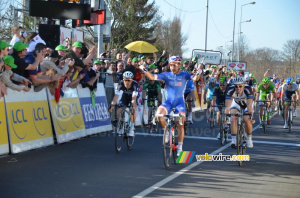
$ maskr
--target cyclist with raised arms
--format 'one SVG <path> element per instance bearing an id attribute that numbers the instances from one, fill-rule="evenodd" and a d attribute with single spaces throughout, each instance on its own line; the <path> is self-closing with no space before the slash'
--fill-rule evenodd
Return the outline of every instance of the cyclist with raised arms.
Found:
<path id="1" fill-rule="evenodd" d="M 258 86 L 256 93 L 256 101 L 266 101 L 269 97 L 270 101 L 273 101 L 275 94 L 275 87 L 273 83 L 271 82 L 269 78 L 265 77 L 262 81 Z M 259 119 L 260 123 L 259 128 L 262 128 L 262 116 L 264 103 L 263 102 L 259 102 L 258 105 L 260 106 L 259 113 Z M 271 123 L 270 119 L 269 121 L 270 107 L 270 102 L 266 103 L 268 111 L 268 117 L 267 124 L 270 125 Z M 269 96 L 270 94 L 270 98 Z"/>
<path id="2" fill-rule="evenodd" d="M 128 136 L 134 136 L 134 125 L 136 117 L 137 98 L 138 94 L 138 87 L 139 87 L 137 82 L 133 80 L 134 75 L 131 71 L 127 71 L 123 73 L 123 79 L 119 84 L 115 92 L 115 95 L 111 103 L 111 107 L 109 110 L 110 114 L 115 107 L 116 103 L 118 107 L 117 112 L 117 117 L 120 117 L 122 110 L 131 103 L 133 108 L 133 111 L 131 112 L 130 121 L 130 128 Z M 121 93 L 123 93 L 121 99 L 118 104 L 117 103 L 118 98 Z"/>
<path id="3" fill-rule="evenodd" d="M 227 88 L 227 81 L 225 77 L 223 76 L 219 78 L 219 86 L 216 87 L 213 93 L 213 95 L 212 106 L 219 105 L 225 105 L 225 100 Z M 224 123 L 220 123 L 220 112 L 222 111 L 222 107 L 215 108 L 215 109 L 217 113 L 217 121 L 218 125 L 222 124 Z M 217 138 L 220 138 L 220 131 L 217 136 Z"/>
<path id="4" fill-rule="evenodd" d="M 284 124 L 284 128 L 286 129 L 288 128 L 287 121 L 288 114 L 289 108 L 291 104 L 291 101 L 299 101 L 299 92 L 298 87 L 296 83 L 294 83 L 292 78 L 288 78 L 282 88 L 281 101 L 281 103 L 285 105 L 284 118 L 285 122 Z M 293 102 L 294 109 L 293 116 L 294 117 L 298 116 L 297 115 L 296 109 L 297 105 L 296 102 Z M 284 100 L 284 104 L 283 102 Z"/>
<path id="5" fill-rule="evenodd" d="M 166 101 L 161 104 L 157 110 L 157 114 L 162 114 L 166 115 L 170 113 L 172 108 L 176 108 L 175 113 L 178 113 L 182 115 L 181 120 L 177 125 L 179 130 L 178 133 L 178 142 L 177 155 L 179 155 L 182 150 L 182 148 L 184 137 L 184 131 L 185 111 L 185 104 L 183 96 L 184 94 L 184 90 L 186 86 L 188 80 L 198 81 L 200 77 L 199 72 L 197 72 L 197 75 L 193 76 L 186 71 L 180 72 L 181 58 L 177 56 L 171 56 L 169 59 L 170 72 L 165 72 L 158 74 L 154 74 L 154 75 L 147 71 L 143 65 L 140 66 L 140 69 L 143 70 L 145 75 L 151 80 L 162 80 L 166 83 L 167 97 Z M 166 126 L 166 122 L 163 117 L 159 117 L 158 121 L 164 129 Z"/>
<path id="6" fill-rule="evenodd" d="M 253 93 L 251 88 L 249 85 L 245 85 L 244 77 L 235 77 L 232 81 L 233 86 L 229 87 L 226 97 L 225 102 L 226 108 L 224 113 L 228 114 L 230 110 L 230 114 L 236 114 L 240 112 L 241 108 L 245 110 L 244 112 L 247 112 L 251 114 L 253 113 Z M 252 124 L 248 114 L 244 116 L 245 124 L 245 129 L 247 133 L 247 148 L 253 148 L 252 133 Z M 237 124 L 237 117 L 232 115 L 231 120 L 231 146 L 232 148 L 236 148 L 236 144 Z"/>

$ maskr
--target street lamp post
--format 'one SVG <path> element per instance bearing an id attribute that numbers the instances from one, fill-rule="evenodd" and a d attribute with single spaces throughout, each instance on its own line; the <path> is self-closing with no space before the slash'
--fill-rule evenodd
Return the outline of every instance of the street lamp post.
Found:
<path id="1" fill-rule="evenodd" d="M 241 5 L 241 9 L 240 24 L 240 31 L 238 32 L 241 32 L 241 28 L 242 18 L 242 12 L 243 6 L 249 5 L 253 5 L 257 2 L 251 2 L 249 3 L 248 3 Z M 238 44 L 238 61 L 240 58 L 240 52 L 239 54 L 240 46 L 240 35 L 239 33 Z M 250 19 L 249 23 L 251 21 Z"/>
<path id="2" fill-rule="evenodd" d="M 242 22 L 241 21 L 239 25 L 240 27 L 239 35 L 238 46 L 238 61 L 240 61 L 240 44 L 241 40 L 240 42 L 242 32 L 241 31 L 241 24 L 245 22 L 251 22 L 251 19 L 249 19 L 247 20 Z"/>

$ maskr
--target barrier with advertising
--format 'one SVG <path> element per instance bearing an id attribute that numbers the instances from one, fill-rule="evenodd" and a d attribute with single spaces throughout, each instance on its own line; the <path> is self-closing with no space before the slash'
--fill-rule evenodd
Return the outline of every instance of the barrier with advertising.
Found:
<path id="1" fill-rule="evenodd" d="M 194 49 L 192 52 L 192 57 L 194 57 L 198 56 L 198 64 L 199 62 L 200 64 L 205 56 L 205 64 L 220 64 L 222 59 L 222 53 L 219 51 L 202 50 L 198 49 Z"/>
<path id="2" fill-rule="evenodd" d="M 64 90 L 64 95 L 60 97 L 58 104 L 53 96 L 47 90 L 49 104 L 51 113 L 53 126 L 55 131 L 57 142 L 60 143 L 66 142 L 71 140 L 80 138 L 86 136 L 85 128 L 83 118 L 82 111 L 76 89 L 69 88 Z M 67 87 L 64 84 L 63 87 Z"/>
<path id="3" fill-rule="evenodd" d="M 227 67 L 227 69 L 235 69 L 237 71 L 245 71 L 246 69 L 246 63 L 242 62 L 228 62 Z"/>
<path id="4" fill-rule="evenodd" d="M 54 144 L 50 117 L 47 99 L 46 91 L 45 89 L 39 92 L 33 92 L 32 88 L 30 92 L 20 92 L 9 89 L 7 89 L 7 96 L 5 96 L 5 102 L 7 119 L 11 152 L 13 153 L 17 153 L 37 148 L 48 146 Z"/>
<path id="5" fill-rule="evenodd" d="M 5 108 L 4 100 L 2 97 L 0 100 L 0 155 L 7 154 L 9 153 L 9 148 L 8 137 L 6 121 Z"/>
<path id="6" fill-rule="evenodd" d="M 95 100 L 95 106 L 92 105 L 92 103 L 90 91 L 88 88 L 84 88 L 80 85 L 77 87 L 80 104 L 82 111 L 84 122 L 85 128 L 87 135 L 95 134 L 101 132 L 111 131 L 112 129 L 111 121 L 110 119 L 110 115 L 108 111 L 108 107 L 104 88 L 103 83 L 98 83 L 97 86 L 97 92 L 94 94 L 96 95 Z"/>

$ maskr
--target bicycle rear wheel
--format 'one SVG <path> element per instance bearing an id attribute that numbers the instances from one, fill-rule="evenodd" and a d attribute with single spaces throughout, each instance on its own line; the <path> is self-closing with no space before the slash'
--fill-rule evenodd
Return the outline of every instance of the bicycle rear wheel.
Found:
<path id="1" fill-rule="evenodd" d="M 222 123 L 220 127 L 220 141 L 221 145 L 225 145 L 225 141 L 226 142 L 224 130 L 223 123 Z"/>
<path id="2" fill-rule="evenodd" d="M 171 129 L 170 126 L 168 126 L 164 129 L 163 140 L 163 153 L 164 165 L 167 170 L 170 169 L 171 158 L 172 152 L 172 139 L 170 133 L 171 133 Z"/>
<path id="3" fill-rule="evenodd" d="M 115 149 L 118 154 L 121 151 L 123 142 L 124 140 L 125 131 L 124 131 L 125 129 L 125 125 L 123 112 L 122 115 L 120 119 L 118 120 L 117 125 L 115 128 Z"/>

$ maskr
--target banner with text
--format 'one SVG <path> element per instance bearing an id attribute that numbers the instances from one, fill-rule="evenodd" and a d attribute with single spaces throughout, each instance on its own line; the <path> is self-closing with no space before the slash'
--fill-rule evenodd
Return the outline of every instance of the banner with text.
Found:
<path id="1" fill-rule="evenodd" d="M 194 57 L 198 56 L 198 63 L 201 63 L 204 57 L 205 57 L 204 65 L 205 64 L 220 64 L 222 59 L 222 53 L 218 51 L 211 51 L 197 50 L 193 50 L 192 55 L 192 57 Z"/>
<path id="2" fill-rule="evenodd" d="M 80 138 L 86 136 L 85 128 L 83 118 L 82 112 L 76 89 L 63 89 L 64 95 L 60 98 L 58 104 L 49 91 L 47 91 L 49 104 L 52 117 L 52 121 L 54 128 L 58 144 L 61 143 Z M 70 91 L 72 93 L 67 93 Z"/>
<path id="3" fill-rule="evenodd" d="M 46 90 L 44 89 L 39 92 L 34 92 L 32 88 L 29 92 L 20 92 L 9 89 L 7 89 L 7 96 L 5 96 L 5 100 L 7 120 L 9 133 L 10 147 L 12 153 L 17 153 L 37 148 L 43 147 L 54 144 L 50 117 L 47 99 Z"/>
<path id="4" fill-rule="evenodd" d="M 92 101 L 91 94 L 89 88 L 84 88 L 80 85 L 77 87 L 79 99 L 82 111 L 85 126 L 87 135 L 89 135 L 113 130 L 112 129 L 111 121 L 110 119 L 110 115 L 108 111 L 108 107 L 104 88 L 103 83 L 98 83 L 97 86 L 97 91 L 95 94 L 96 97 L 94 98 L 95 102 L 95 106 L 93 106 Z"/>

